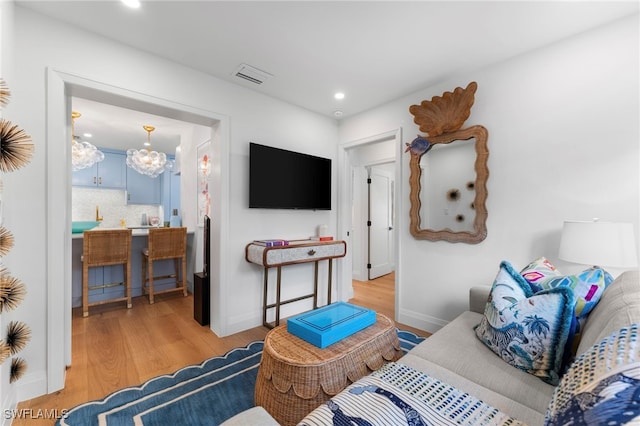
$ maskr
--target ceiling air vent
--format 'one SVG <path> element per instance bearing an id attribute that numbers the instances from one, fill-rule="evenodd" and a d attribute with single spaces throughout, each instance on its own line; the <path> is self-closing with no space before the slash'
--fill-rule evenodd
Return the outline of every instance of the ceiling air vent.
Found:
<path id="1" fill-rule="evenodd" d="M 241 64 L 234 72 L 235 76 L 257 84 L 261 84 L 267 80 L 273 77 L 273 75 L 246 64 Z"/>

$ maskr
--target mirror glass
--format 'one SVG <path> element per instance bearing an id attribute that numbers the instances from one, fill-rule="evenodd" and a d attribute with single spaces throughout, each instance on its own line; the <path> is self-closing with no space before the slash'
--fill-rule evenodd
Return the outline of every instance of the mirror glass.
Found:
<path id="1" fill-rule="evenodd" d="M 456 141 L 452 143 L 435 145 L 427 154 L 422 156 L 420 160 L 421 178 L 420 182 L 421 186 L 420 193 L 421 204 L 420 213 L 422 227 L 435 230 L 442 229 L 449 229 L 453 231 L 463 231 L 472 232 L 475 215 L 474 203 L 476 174 L 474 169 L 475 157 L 475 137 L 465 141 Z"/>
<path id="2" fill-rule="evenodd" d="M 421 155 L 412 155 L 410 166 L 410 198 L 411 202 L 410 217 L 410 231 L 416 239 L 441 240 L 455 242 L 478 243 L 486 238 L 486 221 L 487 213 L 485 202 L 487 196 L 486 183 L 489 174 L 487 166 L 488 153 L 487 144 L 487 130 L 482 126 L 471 127 L 431 138 L 432 147 Z"/>

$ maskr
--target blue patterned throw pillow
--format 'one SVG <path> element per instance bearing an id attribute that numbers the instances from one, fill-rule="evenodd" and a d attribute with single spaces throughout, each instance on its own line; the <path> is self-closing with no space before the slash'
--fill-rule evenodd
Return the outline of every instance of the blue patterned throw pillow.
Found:
<path id="1" fill-rule="evenodd" d="M 540 257 L 532 262 L 519 272 L 527 281 L 535 293 L 542 290 L 564 286 L 572 289 L 576 300 L 575 312 L 578 319 L 585 318 L 598 302 L 606 288 L 613 280 L 612 276 L 603 269 L 595 267 L 587 269 L 575 275 L 563 275 L 549 260 L 544 257 Z"/>
<path id="2" fill-rule="evenodd" d="M 560 276 L 545 281 L 542 285 L 543 288 L 547 289 L 565 286 L 572 289 L 576 298 L 575 314 L 578 319 L 585 318 L 596 305 L 600 299 L 605 290 L 613 280 L 612 276 L 607 272 L 600 268 L 595 267 L 587 269 L 576 275 Z"/>
<path id="3" fill-rule="evenodd" d="M 528 282 L 507 261 L 503 261 L 492 287 L 482 320 L 475 330 L 477 337 L 505 361 L 515 367 L 534 375 L 555 386 L 559 381 L 564 351 L 574 316 L 574 302 L 571 288 L 561 287 L 542 291 L 534 294 Z"/>
<path id="4" fill-rule="evenodd" d="M 617 331 L 586 351 L 576 359 L 555 390 L 546 414 L 545 426 L 584 425 L 621 425 L 640 424 L 640 324 L 633 324 Z"/>

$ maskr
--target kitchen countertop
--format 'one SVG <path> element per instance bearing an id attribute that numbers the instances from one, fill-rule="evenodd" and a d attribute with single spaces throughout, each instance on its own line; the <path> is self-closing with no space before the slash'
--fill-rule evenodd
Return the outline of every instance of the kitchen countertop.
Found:
<path id="1" fill-rule="evenodd" d="M 155 228 L 151 226 L 138 226 L 134 227 L 126 227 L 132 230 L 132 237 L 148 237 L 148 228 Z M 83 239 L 83 233 L 72 233 L 72 239 Z M 93 229 L 94 230 L 123 229 L 121 228 L 104 228 L 98 227 Z M 191 229 L 187 229 L 187 234 L 192 234 L 195 232 Z"/>

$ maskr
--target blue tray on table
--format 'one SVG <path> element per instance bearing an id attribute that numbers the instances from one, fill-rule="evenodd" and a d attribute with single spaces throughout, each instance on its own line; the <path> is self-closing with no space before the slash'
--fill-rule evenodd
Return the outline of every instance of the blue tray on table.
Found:
<path id="1" fill-rule="evenodd" d="M 326 306 L 303 313 L 287 319 L 287 330 L 296 336 L 318 347 L 324 348 L 369 326 L 376 322 L 376 312 L 372 310 L 344 302 L 336 302 Z"/>

